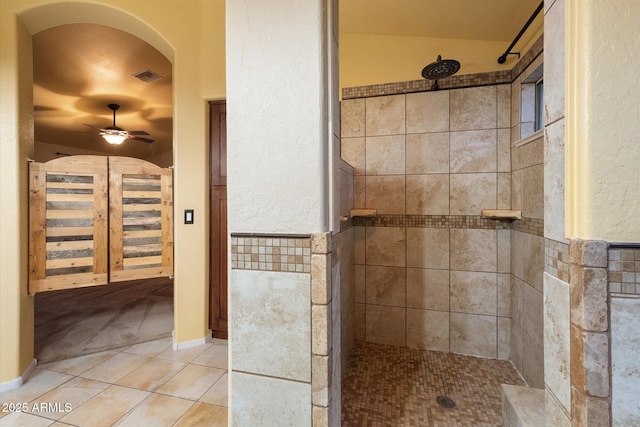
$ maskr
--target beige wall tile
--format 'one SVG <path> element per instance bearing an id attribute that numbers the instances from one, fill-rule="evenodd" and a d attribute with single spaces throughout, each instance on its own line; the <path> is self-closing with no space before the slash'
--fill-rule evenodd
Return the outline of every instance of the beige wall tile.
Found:
<path id="1" fill-rule="evenodd" d="M 543 326 L 545 355 L 544 359 L 545 371 L 545 385 L 552 393 L 566 412 L 571 413 L 571 393 L 570 360 L 571 355 L 570 342 L 570 303 L 569 284 L 558 279 L 545 272 L 544 277 Z"/>
<path id="2" fill-rule="evenodd" d="M 541 292 L 543 288 L 544 256 L 544 238 L 526 233 L 522 233 L 523 243 L 523 275 L 524 281 L 532 286 L 536 289 Z"/>
<path id="3" fill-rule="evenodd" d="M 497 263 L 498 269 L 496 270 L 500 273 L 510 273 L 511 261 L 511 230 L 497 230 Z"/>
<path id="4" fill-rule="evenodd" d="M 376 208 L 379 214 L 405 214 L 405 175 L 396 175 L 394 176 L 366 176 L 366 202 L 365 204 L 367 208 Z"/>
<path id="5" fill-rule="evenodd" d="M 450 134 L 450 172 L 455 173 L 484 172 L 497 172 L 497 130 L 493 129 L 488 130 L 475 130 L 452 132 Z"/>
<path id="6" fill-rule="evenodd" d="M 324 356 L 312 355 L 312 374 L 313 378 L 312 385 L 312 401 L 314 405 L 319 405 L 324 407 L 328 406 L 330 397 L 329 393 L 331 385 L 331 380 L 330 376 L 331 368 L 331 355 Z"/>
<path id="7" fill-rule="evenodd" d="M 486 272 L 497 272 L 497 232 L 493 230 L 461 229 L 450 229 L 451 243 L 451 260 L 450 265 L 452 270 L 456 270 Z"/>
<path id="8" fill-rule="evenodd" d="M 355 339 L 357 340 L 364 341 L 366 338 L 366 315 L 365 304 L 355 303 L 355 314 L 354 318 L 355 326 Z"/>
<path id="9" fill-rule="evenodd" d="M 332 335 L 331 331 L 332 327 L 331 317 L 332 315 L 331 304 L 323 305 L 314 304 L 311 308 L 311 313 L 312 317 L 311 324 L 312 348 L 312 353 L 315 355 L 328 355 L 332 347 L 332 343 L 331 339 Z"/>
<path id="10" fill-rule="evenodd" d="M 354 236 L 354 245 L 355 265 L 364 265 L 366 262 L 366 228 L 361 226 L 355 227 Z"/>
<path id="11" fill-rule="evenodd" d="M 550 425 L 556 427 L 571 427 L 571 421 L 566 414 L 569 413 L 564 411 L 553 394 L 548 390 L 550 389 L 545 389 L 545 421 Z"/>
<path id="12" fill-rule="evenodd" d="M 523 170 L 514 170 L 511 175 L 512 182 L 511 195 L 511 209 L 523 210 Z"/>
<path id="13" fill-rule="evenodd" d="M 511 139 L 510 129 L 509 128 L 505 129 L 497 129 L 497 172 L 511 172 L 511 144 L 510 137 Z"/>
<path id="14" fill-rule="evenodd" d="M 485 86 L 450 90 L 450 127 L 451 131 L 462 130 L 487 129 L 496 128 L 497 122 L 497 91 L 496 86 Z"/>
<path id="15" fill-rule="evenodd" d="M 638 356 L 640 349 L 640 299 L 636 298 L 625 298 L 611 297 L 611 360 L 612 410 L 613 425 L 628 425 L 638 414 L 638 384 L 640 384 L 640 373 Z M 639 262 L 640 258 L 636 258 Z"/>
<path id="16" fill-rule="evenodd" d="M 414 309 L 407 309 L 407 347 L 436 351 L 449 352 L 449 313 L 446 311 L 438 311 Z"/>
<path id="17" fill-rule="evenodd" d="M 406 269 L 402 267 L 366 266 L 366 304 L 372 304 L 403 307 L 406 305 L 406 292 L 405 288 L 406 276 Z"/>
<path id="18" fill-rule="evenodd" d="M 341 138 L 341 158 L 351 165 L 354 169 L 354 175 L 365 175 L 365 137 L 360 137 L 358 138 Z"/>
<path id="19" fill-rule="evenodd" d="M 405 267 L 405 229 L 397 227 L 366 227 L 366 265 L 396 266 Z"/>
<path id="20" fill-rule="evenodd" d="M 368 304 L 366 307 L 366 341 L 371 342 L 401 346 L 405 346 L 405 308 L 381 306 Z"/>
<path id="21" fill-rule="evenodd" d="M 511 302 L 511 275 L 507 273 L 498 273 L 497 278 L 497 315 L 505 317 L 511 317 L 510 300 Z"/>
<path id="22" fill-rule="evenodd" d="M 352 100 L 343 100 L 340 105 L 341 111 L 341 134 L 342 138 L 359 137 L 365 137 L 365 99 L 354 99 Z"/>
<path id="23" fill-rule="evenodd" d="M 354 176 L 354 197 L 353 204 L 354 208 L 364 208 L 366 205 L 366 176 Z"/>
<path id="24" fill-rule="evenodd" d="M 524 288 L 525 284 L 521 280 L 516 277 L 512 275 L 510 279 L 511 284 L 510 299 L 510 305 L 511 317 L 521 328 L 523 323 L 523 310 L 524 292 Z"/>
<path id="25" fill-rule="evenodd" d="M 544 86 L 545 97 L 544 102 L 544 109 L 545 115 L 544 120 L 545 124 L 551 123 L 564 116 L 564 74 L 565 54 L 564 50 L 565 30 L 565 9 L 564 0 L 559 0 L 554 2 L 552 7 L 545 13 Z"/>
<path id="26" fill-rule="evenodd" d="M 406 136 L 406 174 L 412 174 L 443 173 L 448 173 L 450 168 L 449 161 L 449 132 L 440 132 L 434 133 L 410 134 Z"/>
<path id="27" fill-rule="evenodd" d="M 310 274 L 239 270 L 231 270 L 230 296 L 234 303 L 230 314 L 232 334 L 231 341 L 233 348 L 233 365 L 235 369 L 299 381 L 311 381 L 311 369 L 309 355 L 311 351 L 311 311 Z M 255 352 L 254 348 L 277 348 L 278 352 Z"/>
<path id="28" fill-rule="evenodd" d="M 511 334 L 510 330 L 511 326 L 511 320 L 507 317 L 497 317 L 498 327 L 498 353 L 497 358 L 503 360 L 510 360 L 510 340 Z"/>
<path id="29" fill-rule="evenodd" d="M 565 228 L 564 222 L 564 121 L 563 119 L 545 128 L 545 143 L 544 156 L 545 162 L 543 182 L 544 182 L 544 216 L 544 233 L 545 237 L 558 241 L 564 241 L 565 238 L 564 233 Z"/>
<path id="30" fill-rule="evenodd" d="M 520 326 L 516 322 L 512 321 L 511 324 L 511 333 L 510 346 L 511 352 L 510 359 L 518 371 L 522 374 L 523 360 L 523 336 L 524 334 Z"/>
<path id="31" fill-rule="evenodd" d="M 366 296 L 365 285 L 366 281 L 365 268 L 367 268 L 363 265 L 357 265 L 354 267 L 355 275 L 355 303 L 364 303 Z"/>
<path id="32" fill-rule="evenodd" d="M 450 292 L 450 310 L 454 312 L 489 315 L 497 315 L 497 273 L 483 273 L 463 271 L 451 271 Z"/>
<path id="33" fill-rule="evenodd" d="M 445 311 L 449 311 L 449 269 L 439 270 L 435 269 L 407 268 L 407 307 L 422 309 Z"/>
<path id="34" fill-rule="evenodd" d="M 543 296 L 541 292 L 526 284 L 525 283 L 523 291 L 523 321 L 522 326 L 525 333 L 538 345 L 542 347 L 544 335 L 543 328 Z"/>
<path id="35" fill-rule="evenodd" d="M 450 215 L 479 215 L 482 209 L 495 209 L 496 205 L 496 196 L 497 174 L 493 173 L 470 173 L 466 174 L 452 174 L 450 178 Z"/>
<path id="36" fill-rule="evenodd" d="M 449 268 L 449 229 L 423 228 L 407 228 L 406 234 L 407 246 L 407 267 L 445 269 Z"/>
<path id="37" fill-rule="evenodd" d="M 312 414 L 311 389 L 310 384 L 236 372 L 231 372 L 232 392 L 232 404 L 231 408 L 233 424 L 239 426 L 256 426 L 260 425 L 271 426 L 310 426 Z"/>
<path id="38" fill-rule="evenodd" d="M 520 116 L 521 98 L 520 87 L 522 79 L 520 75 L 516 80 L 512 82 L 511 87 L 511 113 L 510 118 L 512 127 L 520 122 Z M 511 140 L 514 142 L 520 138 L 518 137 Z M 518 134 L 519 136 L 519 129 Z"/>
<path id="39" fill-rule="evenodd" d="M 431 92 L 426 92 L 407 94 L 406 99 L 407 129 L 407 133 L 441 132 L 449 130 L 449 91 L 433 91 Z"/>
<path id="40" fill-rule="evenodd" d="M 511 173 L 497 173 L 497 209 L 511 209 Z"/>
<path id="41" fill-rule="evenodd" d="M 510 116 L 511 116 L 511 84 L 505 84 L 496 86 L 497 96 L 497 128 L 510 128 L 511 124 Z"/>
<path id="42" fill-rule="evenodd" d="M 406 213 L 410 215 L 449 215 L 449 174 L 432 174 L 430 175 L 408 175 L 406 178 Z"/>
<path id="43" fill-rule="evenodd" d="M 453 313 L 450 313 L 450 348 L 453 353 L 463 354 L 493 358 L 497 358 L 497 318 L 493 316 L 486 316 L 473 314 Z"/>
<path id="44" fill-rule="evenodd" d="M 542 347 L 538 345 L 525 333 L 523 335 L 523 357 L 521 374 L 529 386 L 536 388 L 544 388 L 544 352 Z"/>
<path id="45" fill-rule="evenodd" d="M 518 231 L 512 230 L 511 233 L 511 273 L 520 280 L 524 280 L 524 252 L 523 254 L 524 246 L 524 233 Z"/>
<path id="46" fill-rule="evenodd" d="M 533 218 L 544 219 L 544 192 L 543 175 L 544 173 L 542 165 L 536 165 L 523 170 L 523 216 Z"/>
<path id="47" fill-rule="evenodd" d="M 384 96 L 369 98 L 365 99 L 366 107 L 366 136 L 396 135 L 405 133 L 405 95 L 392 95 L 390 96 Z"/>
<path id="48" fill-rule="evenodd" d="M 405 175 L 405 135 L 392 135 L 390 136 L 375 136 L 366 138 L 366 175 Z"/>

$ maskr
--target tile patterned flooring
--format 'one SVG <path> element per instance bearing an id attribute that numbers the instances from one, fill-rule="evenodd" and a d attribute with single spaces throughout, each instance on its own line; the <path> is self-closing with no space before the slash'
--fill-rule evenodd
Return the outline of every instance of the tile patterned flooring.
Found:
<path id="1" fill-rule="evenodd" d="M 214 339 L 207 344 L 173 352 L 171 338 L 165 338 L 117 349 L 39 365 L 30 378 L 21 388 L 0 394 L 1 409 L 9 408 L 9 404 L 20 404 L 27 408 L 25 412 L 0 412 L 0 426 L 88 426 L 92 427 L 109 426 L 227 426 L 228 364 L 227 341 Z"/>
<path id="2" fill-rule="evenodd" d="M 173 281 L 167 278 L 141 280 L 136 282 L 114 283 L 102 286 L 37 293 L 35 297 L 35 356 L 40 363 L 62 360 L 163 338 L 170 337 L 173 326 Z"/>
<path id="3" fill-rule="evenodd" d="M 342 425 L 364 427 L 400 426 L 475 427 L 502 426 L 500 384 L 524 385 L 524 382 L 510 362 L 453 354 L 362 342 L 357 342 L 352 353 L 351 365 L 342 383 Z M 456 407 L 452 409 L 443 408 L 436 403 L 436 398 L 441 395 L 448 396 L 456 402 Z"/>

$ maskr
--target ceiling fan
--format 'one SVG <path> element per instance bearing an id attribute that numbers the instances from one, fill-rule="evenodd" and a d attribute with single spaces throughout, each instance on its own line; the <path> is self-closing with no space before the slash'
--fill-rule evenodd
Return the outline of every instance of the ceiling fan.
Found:
<path id="1" fill-rule="evenodd" d="M 117 126 L 116 125 L 116 111 L 121 107 L 117 104 L 108 104 L 108 108 L 113 111 L 113 125 L 104 128 L 100 128 L 100 134 L 108 143 L 116 145 L 121 144 L 126 139 L 136 140 L 148 143 L 154 142 L 154 140 L 142 137 L 141 135 L 150 135 L 146 132 L 141 130 L 135 131 L 127 131 Z M 96 126 L 85 124 L 84 125 L 97 128 Z"/>

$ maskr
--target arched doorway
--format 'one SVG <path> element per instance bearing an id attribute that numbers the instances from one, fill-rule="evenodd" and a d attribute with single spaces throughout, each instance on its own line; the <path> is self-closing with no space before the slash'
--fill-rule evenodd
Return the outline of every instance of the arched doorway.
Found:
<path id="1" fill-rule="evenodd" d="M 2 212 L 3 242 L 7 249 L 2 255 L 2 324 L 13 326 L 2 333 L 2 385 L 11 388 L 19 386 L 33 364 L 33 299 L 26 290 L 27 262 L 27 158 L 33 158 L 32 36 L 47 28 L 75 22 L 90 23 L 111 26 L 133 34 L 151 44 L 173 63 L 173 69 L 182 67 L 180 77 L 174 83 L 183 89 L 175 92 L 173 101 L 176 123 L 180 120 L 181 126 L 174 129 L 174 139 L 186 142 L 174 151 L 177 202 L 179 206 L 194 208 L 203 219 L 206 211 L 206 197 L 199 196 L 205 193 L 207 172 L 204 164 L 200 167 L 197 160 L 206 159 L 206 105 L 201 102 L 203 96 L 198 85 L 200 52 L 193 49 L 200 35 L 194 22 L 200 22 L 203 6 L 198 4 L 188 5 L 168 5 L 162 12 L 163 17 L 179 15 L 184 19 L 179 21 L 158 19 L 158 13 L 151 8 L 139 9 L 137 4 L 123 7 L 119 1 L 110 1 L 114 6 L 93 3 L 44 1 L 29 10 L 30 1 L 11 0 L 3 3 L 2 20 L 4 29 L 2 37 L 3 65 L 3 87 L 2 172 L 3 180 L 2 205 L 13 207 Z M 195 345 L 205 340 L 207 311 L 206 298 L 206 252 L 202 251 L 206 241 L 206 226 L 197 222 L 189 228 L 178 227 L 176 234 L 176 284 L 185 283 L 175 297 L 177 305 L 174 324 L 174 348 L 184 344 Z M 221 23 L 224 19 L 223 9 L 217 8 L 206 12 Z M 173 62 L 176 51 L 182 52 L 180 62 Z M 180 191 L 181 184 L 186 190 Z"/>

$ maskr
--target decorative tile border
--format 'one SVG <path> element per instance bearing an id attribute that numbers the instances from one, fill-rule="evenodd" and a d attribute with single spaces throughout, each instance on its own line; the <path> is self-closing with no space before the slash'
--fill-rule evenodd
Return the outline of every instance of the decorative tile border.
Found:
<path id="1" fill-rule="evenodd" d="M 569 245 L 565 243 L 546 238 L 545 241 L 545 271 L 555 277 L 565 282 L 569 283 L 570 279 L 570 268 Z"/>
<path id="2" fill-rule="evenodd" d="M 412 93 L 430 91 L 433 83 L 431 80 L 422 79 L 418 80 L 352 87 L 342 89 L 342 100 L 379 96 Z M 439 89 L 450 89 L 510 83 L 512 82 L 512 70 L 500 71 L 454 76 L 438 81 Z"/>
<path id="3" fill-rule="evenodd" d="M 616 293 L 640 295 L 640 248 L 620 248 L 610 247 L 608 251 L 608 272 L 609 292 Z"/>
<path id="4" fill-rule="evenodd" d="M 512 228 L 513 230 L 542 237 L 544 236 L 544 219 L 528 218 L 525 217 L 521 220 L 517 220 L 512 223 Z"/>
<path id="5" fill-rule="evenodd" d="M 502 230 L 517 229 L 521 231 L 542 236 L 543 230 L 543 220 L 528 218 L 515 221 L 484 218 L 478 215 L 414 215 L 392 214 L 382 214 L 375 217 L 357 217 L 353 218 L 353 226 L 387 227 L 433 228 L 481 229 L 489 229 Z"/>
<path id="6" fill-rule="evenodd" d="M 311 273 L 311 237 L 307 235 L 276 235 L 231 233 L 231 268 L 241 270 L 252 270 Z"/>
<path id="7" fill-rule="evenodd" d="M 348 218 L 348 219 L 344 221 L 340 221 L 340 231 L 341 233 L 345 231 L 354 226 L 354 218 Z"/>
<path id="8" fill-rule="evenodd" d="M 507 70 L 454 76 L 444 79 L 438 81 L 439 89 L 450 89 L 511 83 L 543 52 L 544 43 L 542 35 L 519 60 L 511 70 Z M 342 100 L 370 97 L 430 91 L 433 83 L 431 80 L 422 79 L 409 81 L 351 87 L 342 89 Z"/>

